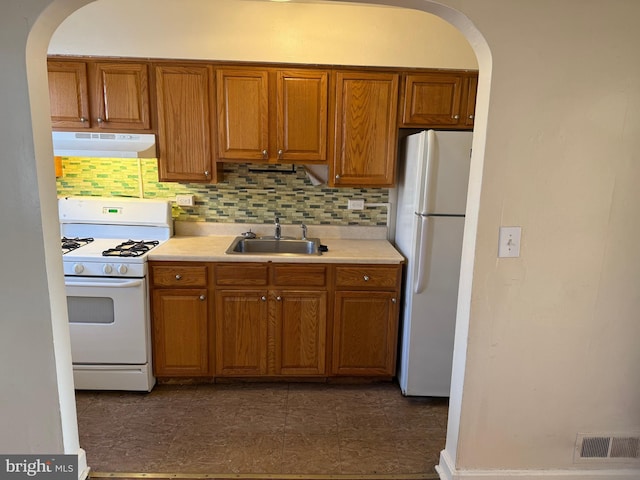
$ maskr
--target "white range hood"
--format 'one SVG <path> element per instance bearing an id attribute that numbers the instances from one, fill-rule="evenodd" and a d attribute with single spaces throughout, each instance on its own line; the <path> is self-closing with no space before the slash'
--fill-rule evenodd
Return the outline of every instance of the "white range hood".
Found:
<path id="1" fill-rule="evenodd" d="M 128 133 L 124 134 L 116 133 L 88 132 L 57 132 L 52 132 L 54 155 L 59 156 L 91 157 L 108 158 L 112 157 L 121 158 L 157 158 L 155 134 L 144 134 Z"/>

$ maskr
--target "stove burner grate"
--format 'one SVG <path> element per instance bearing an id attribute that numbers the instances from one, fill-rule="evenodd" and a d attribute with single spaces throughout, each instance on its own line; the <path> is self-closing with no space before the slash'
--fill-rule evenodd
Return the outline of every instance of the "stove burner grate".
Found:
<path id="1" fill-rule="evenodd" d="M 102 252 L 102 256 L 129 257 L 138 257 L 143 255 L 151 249 L 159 244 L 159 241 L 140 241 L 128 240 L 113 248 L 108 249 Z"/>
<path id="2" fill-rule="evenodd" d="M 77 237 L 73 238 L 62 237 L 61 241 L 61 245 L 63 253 L 63 255 L 94 241 L 94 239 L 90 237 L 81 238 Z"/>

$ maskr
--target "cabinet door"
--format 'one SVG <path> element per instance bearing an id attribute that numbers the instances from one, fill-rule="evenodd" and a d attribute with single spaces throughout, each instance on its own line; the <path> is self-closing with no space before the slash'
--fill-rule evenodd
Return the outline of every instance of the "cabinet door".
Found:
<path id="1" fill-rule="evenodd" d="M 89 104 L 87 67 L 85 62 L 56 61 L 50 60 L 48 64 L 48 77 L 52 124 L 53 128 L 85 129 L 90 127 L 90 117 Z"/>
<path id="2" fill-rule="evenodd" d="M 268 71 L 253 69 L 222 69 L 216 71 L 218 122 L 218 157 L 227 160 L 267 160 L 269 156 L 269 122 L 268 99 Z"/>
<path id="3" fill-rule="evenodd" d="M 206 289 L 163 289 L 153 291 L 153 355 L 154 371 L 157 376 L 205 376 L 210 374 L 209 367 L 209 339 L 207 293 Z"/>
<path id="4" fill-rule="evenodd" d="M 336 117 L 333 167 L 331 180 L 335 186 L 391 187 L 394 183 L 397 133 L 396 125 L 398 94 L 398 74 L 385 73 L 336 72 Z"/>
<path id="5" fill-rule="evenodd" d="M 148 68 L 147 64 L 127 63 L 96 63 L 93 67 L 93 92 L 92 97 L 95 103 L 93 110 L 95 117 L 95 128 L 129 131 L 134 130 L 149 130 L 151 126 L 149 107 L 149 89 Z"/>
<path id="6" fill-rule="evenodd" d="M 402 126 L 432 127 L 445 126 L 457 126 L 464 123 L 462 117 L 464 113 L 462 109 L 464 74 L 448 74 L 439 72 L 409 75 L 405 78 L 402 120 Z"/>
<path id="7" fill-rule="evenodd" d="M 391 376 L 395 374 L 398 311 L 396 297 L 396 293 L 380 291 L 337 291 L 335 295 L 335 315 L 334 320 L 332 373 L 339 375 L 374 375 Z"/>
<path id="8" fill-rule="evenodd" d="M 319 375 L 325 373 L 326 355 L 327 292 L 297 291 L 285 290 L 274 292 L 273 297 L 275 308 L 275 329 L 274 340 L 275 374 L 288 375 Z"/>
<path id="9" fill-rule="evenodd" d="M 155 79 L 157 103 L 159 155 L 159 181 L 176 181 L 215 182 L 217 178 L 214 166 L 212 140 L 214 136 L 211 118 L 212 100 L 210 93 L 212 86 L 212 71 L 210 67 L 205 66 L 156 65 L 155 70 Z"/>
<path id="10" fill-rule="evenodd" d="M 216 292 L 216 374 L 221 375 L 241 375 L 250 376 L 265 375 L 267 371 L 267 292 L 260 290 L 223 290 Z"/>
<path id="11" fill-rule="evenodd" d="M 328 71 L 283 70 L 277 72 L 277 109 L 276 130 L 277 134 L 276 151 L 277 160 L 313 162 L 323 162 L 327 161 L 328 83 Z"/>
<path id="12" fill-rule="evenodd" d="M 467 99 L 465 103 L 466 107 L 465 116 L 465 125 L 468 127 L 474 127 L 475 111 L 476 97 L 477 93 L 478 75 L 476 74 L 470 74 L 467 79 Z"/>

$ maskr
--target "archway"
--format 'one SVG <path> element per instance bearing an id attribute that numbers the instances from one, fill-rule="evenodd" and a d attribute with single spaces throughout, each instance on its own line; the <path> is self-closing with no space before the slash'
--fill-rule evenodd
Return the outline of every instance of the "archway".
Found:
<path id="1" fill-rule="evenodd" d="M 57 227 L 54 202 L 55 188 L 51 185 L 52 171 L 49 160 L 52 153 L 47 109 L 46 69 L 43 61 L 50 36 L 63 19 L 73 11 L 91 2 L 86 0 L 59 0 L 50 2 L 33 0 L 22 7 L 31 18 L 37 18 L 25 42 L 27 57 L 24 63 L 29 87 L 23 87 L 29 98 L 22 106 L 29 105 L 31 129 L 33 133 L 33 150 L 21 148 L 17 140 L 7 136 L 8 151 L 28 163 L 24 168 L 28 169 L 30 161 L 38 174 L 24 175 L 26 170 L 17 169 L 16 177 L 24 179 L 26 187 L 31 186 L 37 194 L 19 192 L 13 197 L 13 189 L 7 190 L 6 199 L 18 199 L 39 208 L 36 214 L 20 209 L 29 219 L 19 230 L 42 229 L 40 245 L 35 244 L 42 252 L 39 265 L 34 263 L 33 270 L 48 281 L 40 288 L 47 293 L 48 303 L 41 308 L 53 318 L 52 338 L 54 346 L 49 348 L 51 357 L 55 360 L 57 384 L 54 389 L 59 400 L 64 450 L 70 453 L 77 448 L 77 429 L 75 423 L 75 409 L 72 405 L 73 391 L 70 379 L 70 359 L 67 333 L 64 324 L 66 316 L 61 270 L 56 264 L 57 251 L 52 248 L 54 237 L 57 245 Z M 420 10 L 437 15 L 453 24 L 466 36 L 476 53 L 480 67 L 474 147 L 471 176 L 462 272 L 458 311 L 458 320 L 447 446 L 447 454 L 455 460 L 465 361 L 465 349 L 469 316 L 472 270 L 484 148 L 491 72 L 491 57 L 487 44 L 472 23 L 461 13 L 449 7 L 423 0 L 390 0 L 371 2 L 356 0 L 352 3 L 373 3 Z M 18 223 L 15 215 L 6 214 L 9 224 Z M 16 12 L 19 19 L 22 12 Z"/>

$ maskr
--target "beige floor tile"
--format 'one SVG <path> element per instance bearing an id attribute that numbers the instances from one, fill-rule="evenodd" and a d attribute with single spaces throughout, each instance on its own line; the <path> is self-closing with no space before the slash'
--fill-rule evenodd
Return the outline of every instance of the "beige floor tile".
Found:
<path id="1" fill-rule="evenodd" d="M 342 474 L 384 474 L 401 473 L 399 461 L 396 447 L 392 439 L 377 435 L 369 435 L 365 437 L 344 437 L 340 434 L 340 461 Z"/>
<path id="2" fill-rule="evenodd" d="M 284 433 L 286 417 L 286 413 L 285 409 L 274 406 L 243 406 L 238 409 L 235 419 L 238 426 L 238 433 L 258 433 L 275 435 Z"/>
<path id="3" fill-rule="evenodd" d="M 401 470 L 406 473 L 435 473 L 435 467 L 439 462 L 440 451 L 444 449 L 445 443 L 446 435 L 434 435 L 421 438 L 404 438 L 396 440 L 396 445 L 400 467 Z"/>
<path id="4" fill-rule="evenodd" d="M 386 436 L 392 436 L 394 428 L 381 408 L 375 407 L 361 408 L 337 410 L 338 430 L 341 436 L 357 437 Z"/>
<path id="5" fill-rule="evenodd" d="M 284 439 L 283 462 L 282 474 L 340 474 L 341 472 L 339 439 L 337 434 L 321 435 L 290 433 L 286 433 Z"/>
<path id="6" fill-rule="evenodd" d="M 88 461 L 93 470 L 102 472 L 227 474 L 256 473 L 320 474 L 431 473 L 445 442 L 447 407 L 446 399 L 419 399 L 403 397 L 396 385 L 386 383 L 363 385 L 354 385 L 246 383 L 187 386 L 161 385 L 148 394 L 133 392 L 77 392 L 77 406 L 81 445 L 87 452 Z"/>
<path id="7" fill-rule="evenodd" d="M 171 461 L 176 465 L 173 471 L 183 473 L 234 473 L 233 459 L 230 454 L 231 450 L 238 448 L 237 441 L 233 440 L 227 435 L 218 435 L 207 432 L 191 432 L 191 435 L 178 436 L 171 445 L 167 454 Z"/>
<path id="8" fill-rule="evenodd" d="M 288 434 L 304 434 L 327 435 L 332 434 L 334 435 L 338 433 L 338 427 L 337 414 L 334 409 L 288 408 L 286 416 L 285 432 Z"/>
<path id="9" fill-rule="evenodd" d="M 234 436 L 230 437 L 231 441 L 227 448 L 226 454 L 231 468 L 231 473 L 244 473 L 257 474 L 264 473 L 271 474 L 282 473 L 283 451 L 283 446 L 284 440 L 283 435 L 268 435 L 250 434 L 252 435 Z"/>
<path id="10" fill-rule="evenodd" d="M 192 435 L 195 433 L 205 433 L 211 435 L 226 435 L 234 433 L 238 433 L 244 426 L 237 422 L 236 417 L 240 407 L 227 406 L 213 407 L 196 407 L 192 407 L 182 418 L 182 422 L 173 431 L 177 434 Z"/>
<path id="11" fill-rule="evenodd" d="M 192 396 L 193 405 L 198 404 L 205 406 L 258 406 L 262 405 L 267 406 L 275 406 L 285 408 L 288 394 L 288 384 L 275 384 L 271 383 L 267 384 L 259 383 L 256 384 L 248 383 L 246 384 L 215 384 L 201 385 Z"/>

